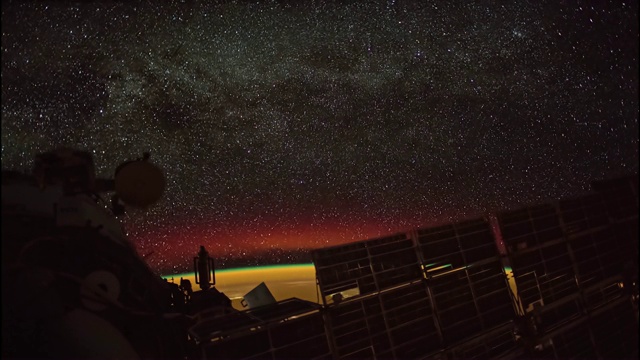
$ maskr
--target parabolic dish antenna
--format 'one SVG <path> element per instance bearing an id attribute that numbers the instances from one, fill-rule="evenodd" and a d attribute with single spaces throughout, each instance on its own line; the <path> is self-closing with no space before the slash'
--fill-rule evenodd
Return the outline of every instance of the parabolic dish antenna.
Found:
<path id="1" fill-rule="evenodd" d="M 138 208 L 145 208 L 157 202 L 162 196 L 165 186 L 165 181 L 163 173 L 157 166 L 145 161 L 133 161 L 124 165 L 116 172 L 114 181 L 115 183 L 115 191 L 118 197 L 127 205 Z"/>

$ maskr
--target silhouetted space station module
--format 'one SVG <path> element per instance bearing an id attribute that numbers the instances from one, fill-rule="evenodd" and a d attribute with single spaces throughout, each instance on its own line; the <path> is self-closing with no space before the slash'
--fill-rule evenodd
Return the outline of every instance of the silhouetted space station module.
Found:
<path id="1" fill-rule="evenodd" d="M 92 156 L 87 152 L 64 148 L 36 156 L 32 174 L 2 170 L 2 358 L 118 359 L 198 359 L 228 357 L 235 358 L 265 353 L 280 358 L 307 358 L 314 348 L 298 341 L 309 337 L 303 325 L 312 323 L 315 335 L 310 341 L 320 340 L 322 354 L 330 355 L 317 304 L 294 298 L 276 302 L 263 282 L 244 297 L 245 311 L 233 309 L 229 297 L 216 289 L 214 260 L 202 245 L 192 261 L 198 290 L 185 278 L 175 285 L 154 274 L 129 241 L 117 217 L 125 212 L 126 207 L 147 208 L 159 200 L 164 192 L 165 180 L 162 171 L 150 162 L 149 153 L 136 160 L 124 162 L 115 169 L 113 178 L 96 178 Z M 274 344 L 264 347 L 264 342 L 245 342 L 244 336 L 271 334 Z"/>
<path id="2" fill-rule="evenodd" d="M 150 162 L 149 154 L 116 167 L 113 179 L 96 179 L 92 156 L 85 152 L 63 148 L 37 156 L 32 174 L 2 171 L 2 358 L 125 359 L 426 359 L 490 358 L 495 359 L 638 358 L 638 175 L 592 183 L 593 192 L 581 196 L 504 211 L 475 218 L 311 251 L 322 305 L 294 298 L 277 301 L 263 282 L 244 296 L 245 311 L 234 310 L 228 297 L 216 289 L 215 262 L 203 245 L 192 259 L 197 291 L 186 278 L 175 284 L 154 274 L 127 238 L 117 217 L 129 207 L 147 208 L 162 198 L 165 181 L 161 170 Z M 496 244 L 500 242 L 506 245 L 501 253 Z"/>
<path id="3" fill-rule="evenodd" d="M 66 359 L 95 358 L 187 358 L 196 348 L 187 330 L 197 322 L 196 312 L 204 310 L 218 314 L 232 311 L 230 299 L 212 287 L 209 275 L 198 279 L 202 290 L 194 291 L 186 283 L 181 287 L 167 282 L 153 273 L 131 244 L 116 216 L 123 214 L 126 207 L 146 208 L 158 201 L 164 192 L 165 180 L 162 171 L 150 162 L 148 153 L 139 159 L 122 163 L 115 171 L 112 179 L 96 179 L 92 156 L 86 152 L 64 148 L 38 155 L 31 174 L 2 170 L 2 358 L 62 358 Z M 202 247 L 200 257 L 205 257 L 204 264 L 213 266 L 213 262 Z M 107 201 L 102 197 L 110 194 Z"/>

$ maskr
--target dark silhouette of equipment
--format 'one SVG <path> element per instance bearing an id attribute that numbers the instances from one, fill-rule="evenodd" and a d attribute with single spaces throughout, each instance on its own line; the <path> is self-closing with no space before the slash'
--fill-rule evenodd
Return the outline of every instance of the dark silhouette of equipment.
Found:
<path id="1" fill-rule="evenodd" d="M 165 185 L 165 180 L 161 170 L 153 164 L 148 161 L 148 154 L 141 160 L 127 162 L 117 169 L 114 178 L 114 189 L 116 193 L 123 202 L 130 206 L 143 209 L 157 202 L 161 197 L 164 191 Z"/>
<path id="2" fill-rule="evenodd" d="M 115 172 L 113 179 L 96 178 L 93 159 L 90 153 L 68 148 L 62 148 L 36 156 L 31 174 L 3 170 L 2 175 L 2 330 L 2 358 L 184 358 L 191 355 L 186 329 L 194 323 L 189 314 L 192 290 L 185 284 L 183 288 L 167 282 L 152 272 L 128 238 L 116 216 L 121 215 L 127 206 L 146 208 L 158 201 L 164 190 L 164 176 L 159 168 L 149 162 L 148 152 L 142 158 L 122 163 Z M 112 192 L 111 204 L 104 202 L 102 196 Z"/>
<path id="3" fill-rule="evenodd" d="M 213 285 L 215 285 L 215 273 L 214 260 L 209 255 L 204 246 L 200 246 L 200 250 L 197 257 L 194 258 L 194 266 L 195 280 L 202 290 L 207 290 Z"/>

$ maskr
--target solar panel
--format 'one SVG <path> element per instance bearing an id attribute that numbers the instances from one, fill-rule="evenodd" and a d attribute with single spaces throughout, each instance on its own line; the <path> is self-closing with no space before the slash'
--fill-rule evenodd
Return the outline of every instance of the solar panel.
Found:
<path id="1" fill-rule="evenodd" d="M 622 275 L 624 271 L 624 264 L 620 261 L 621 251 L 617 241 L 615 232 L 611 231 L 609 219 L 602 196 L 598 194 L 593 194 L 574 199 L 560 200 L 559 205 L 560 215 L 565 227 L 568 244 L 575 266 L 577 284 L 582 292 L 586 307 L 590 309 L 602 305 L 623 295 L 622 289 L 619 285 L 622 281 Z"/>
<path id="2" fill-rule="evenodd" d="M 396 358 L 407 359 L 421 357 L 434 353 L 442 347 L 441 340 L 437 330 L 432 308 L 424 282 L 419 282 L 410 285 L 381 293 L 379 297 L 382 309 L 386 320 L 386 324 L 393 348 L 393 352 Z"/>
<path id="3" fill-rule="evenodd" d="M 536 340 L 537 349 L 532 351 L 533 358 L 602 358 L 606 359 L 613 358 L 637 358 L 638 338 L 637 319 L 632 305 L 629 299 L 619 299 L 595 311 L 588 315 L 584 315 L 550 332 L 544 336 Z"/>
<path id="4" fill-rule="evenodd" d="M 361 354 L 364 352 L 371 352 L 371 359 L 375 353 L 379 356 L 390 356 L 391 347 L 378 298 L 374 295 L 349 302 L 342 303 L 327 309 L 327 323 L 330 329 L 329 333 L 332 339 L 335 348 L 336 356 L 340 358 L 347 358 L 352 354 Z"/>
<path id="5" fill-rule="evenodd" d="M 557 214 L 556 209 L 552 204 L 542 204 L 522 209 L 509 211 L 498 213 L 498 219 L 502 236 L 508 250 L 513 253 L 519 251 L 531 248 L 535 248 L 550 242 L 555 242 L 563 240 L 563 234 Z"/>
<path id="6" fill-rule="evenodd" d="M 363 293 L 373 292 L 375 289 L 375 285 L 368 255 L 364 242 L 358 242 L 345 245 L 320 249 L 312 251 L 313 262 L 316 268 L 316 274 L 321 291 L 324 296 L 348 290 L 355 289 Z"/>
<path id="7" fill-rule="evenodd" d="M 614 220 L 622 220 L 630 218 L 637 218 L 638 214 L 638 175 L 622 177 L 619 178 L 593 182 L 592 187 L 595 191 L 603 195 L 605 202 L 607 212 Z"/>
<path id="8" fill-rule="evenodd" d="M 337 358 L 351 358 L 364 356 L 368 358 L 417 358 L 424 357 L 441 350 L 442 346 L 433 314 L 426 287 L 422 280 L 414 283 L 402 286 L 376 294 L 333 305 L 327 309 L 327 323 L 330 329 L 329 333 L 334 345 Z"/>
<path id="9" fill-rule="evenodd" d="M 480 336 L 447 350 L 448 358 L 457 359 L 514 359 L 521 358 L 524 354 L 523 349 L 515 342 L 513 331 L 513 325 L 509 323 L 488 332 Z"/>
<path id="10" fill-rule="evenodd" d="M 637 284 L 638 274 L 638 240 L 639 236 L 638 219 L 638 175 L 636 175 L 592 183 L 592 187 L 602 196 L 608 216 L 611 220 L 611 232 L 615 235 L 616 243 L 620 250 L 620 256 L 618 262 L 622 263 L 625 267 L 623 275 L 625 277 L 624 281 L 628 287 L 633 283 Z"/>
<path id="11" fill-rule="evenodd" d="M 534 352 L 534 358 L 543 359 L 588 359 L 597 357 L 590 335 L 589 328 L 585 318 L 579 321 L 575 321 L 559 331 L 550 334 L 539 341 L 546 347 L 541 351 Z"/>
<path id="12" fill-rule="evenodd" d="M 578 292 L 572 261 L 556 209 L 552 204 L 545 204 L 523 209 L 499 213 L 498 220 L 503 238 L 506 244 L 520 299 L 524 308 L 531 310 L 534 304 L 547 305 Z"/>
<path id="13" fill-rule="evenodd" d="M 283 358 L 330 359 L 331 353 L 325 331 L 324 321 L 317 304 L 298 299 L 292 298 L 280 302 L 222 316 L 201 321 L 190 329 L 190 333 L 199 341 L 204 358 L 232 358 L 236 359 Z"/>
<path id="14" fill-rule="evenodd" d="M 272 350 L 275 359 L 292 359 L 296 358 L 315 359 L 330 359 L 331 355 L 325 332 L 324 324 L 321 313 L 315 313 L 311 315 L 278 323 L 269 328 Z"/>
<path id="15" fill-rule="evenodd" d="M 404 238 L 404 233 L 402 236 L 370 240 L 365 243 L 369 252 L 377 289 L 382 290 L 390 288 L 397 285 L 403 284 L 423 278 L 422 271 L 419 264 L 413 242 L 411 239 Z"/>
<path id="16" fill-rule="evenodd" d="M 433 297 L 435 308 L 446 345 L 450 346 L 511 321 L 515 317 L 515 313 L 506 278 L 491 229 L 488 222 L 483 218 L 430 228 L 416 230 L 417 246 L 425 270 L 429 288 Z"/>
<path id="17" fill-rule="evenodd" d="M 533 357 L 545 358 L 586 357 L 614 357 L 620 355 L 629 356 L 628 351 L 637 345 L 637 331 L 629 330 L 637 327 L 637 321 L 634 314 L 624 312 L 615 306 L 621 302 L 630 306 L 629 298 L 623 290 L 626 267 L 637 260 L 626 254 L 634 245 L 637 250 L 637 212 L 637 199 L 629 200 L 630 192 L 623 196 L 620 190 L 602 187 L 606 192 L 561 200 L 557 203 L 540 205 L 498 214 L 498 218 L 513 270 L 519 296 L 528 313 L 527 318 L 536 327 L 532 338 L 540 351 L 533 351 Z M 625 349 L 626 353 L 622 354 L 617 349 Z M 617 328 L 625 329 L 623 335 Z"/>
<path id="18" fill-rule="evenodd" d="M 632 267 L 637 267 L 637 199 L 629 200 L 631 191 L 637 193 L 637 187 L 624 182 L 613 189 L 600 184 L 601 193 L 497 213 L 498 226 L 507 250 L 506 257 L 501 257 L 489 222 L 483 218 L 416 230 L 412 232 L 313 251 L 320 290 L 326 303 L 324 311 L 332 351 L 336 358 L 517 358 L 526 355 L 534 358 L 595 357 L 627 356 L 637 344 L 637 320 L 632 308 L 622 308 L 621 301 L 630 306 L 629 293 L 625 288 Z M 512 268 L 519 304 L 513 299 L 502 262 Z M 533 331 L 525 332 L 518 343 L 514 335 L 514 318 Z M 326 298 L 337 293 L 358 295 L 330 302 Z M 521 318 L 517 318 L 515 307 L 522 307 Z"/>
<path id="19" fill-rule="evenodd" d="M 507 245 L 508 254 L 517 287 L 518 297 L 529 320 L 535 324 L 537 334 L 546 334 L 579 318 L 582 314 L 582 301 L 579 291 L 573 255 L 567 241 L 566 225 L 559 216 L 561 212 L 555 204 L 544 204 L 516 210 L 499 213 L 497 217 L 504 241 Z M 576 207 L 567 202 L 566 213 L 574 225 L 574 234 L 583 234 L 591 224 L 589 222 L 590 218 L 576 211 L 568 211 Z M 577 209 L 584 210 L 582 206 Z"/>
<path id="20" fill-rule="evenodd" d="M 314 250 L 312 256 L 316 271 L 319 287 L 325 301 L 327 296 L 343 292 L 354 292 L 358 295 L 364 295 L 373 293 L 422 278 L 422 273 L 412 241 L 404 233 L 392 236 L 332 247 Z"/>
<path id="21" fill-rule="evenodd" d="M 612 304 L 593 313 L 590 320 L 590 326 L 597 351 L 601 358 L 609 359 L 616 358 L 638 358 L 638 332 L 637 311 L 628 299 L 620 299 Z"/>
<path id="22" fill-rule="evenodd" d="M 202 351 L 203 359 L 254 359 L 265 358 L 268 354 L 271 348 L 269 340 L 269 335 L 267 329 L 262 329 L 249 333 L 245 333 L 236 337 L 222 340 L 222 339 L 208 343 L 205 343 L 202 347 Z"/>

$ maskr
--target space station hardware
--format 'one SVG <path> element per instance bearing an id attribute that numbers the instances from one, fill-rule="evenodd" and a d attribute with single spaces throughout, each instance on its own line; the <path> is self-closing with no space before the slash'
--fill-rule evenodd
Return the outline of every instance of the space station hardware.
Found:
<path id="1" fill-rule="evenodd" d="M 55 358 L 109 356 L 137 358 L 153 352 L 153 340 L 140 335 L 154 326 L 162 326 L 166 320 L 157 315 L 168 309 L 169 290 L 154 275 L 134 250 L 114 212 L 100 197 L 101 193 L 114 191 L 114 182 L 123 182 L 117 175 L 115 179 L 96 179 L 92 155 L 86 152 L 63 148 L 36 156 L 35 165 L 31 174 L 2 171 L 2 202 L 3 350 L 3 357 Z M 137 187 L 141 183 L 153 182 L 143 170 L 132 183 L 124 185 Z M 156 335 L 172 346 L 169 332 Z"/>
<path id="2" fill-rule="evenodd" d="M 150 162 L 149 154 L 118 166 L 112 179 L 96 179 L 92 155 L 72 149 L 60 149 L 37 156 L 32 174 L 7 171 L 2 172 L 2 358 L 49 358 L 282 359 L 331 359 L 354 358 L 380 359 L 535 358 L 638 358 L 638 175 L 594 183 L 592 194 L 500 212 L 496 214 L 312 251 L 321 305 L 294 298 L 277 301 L 263 282 L 245 296 L 247 310 L 234 310 L 230 299 L 216 288 L 214 260 L 202 245 L 192 262 L 199 290 L 194 290 L 190 281 L 169 282 L 155 275 L 136 251 L 117 218 L 128 207 L 147 208 L 159 200 L 166 184 L 161 170 Z M 505 243 L 506 250 L 499 253 L 496 238 Z M 101 198 L 106 192 L 112 195 L 109 203 Z"/>
<path id="3" fill-rule="evenodd" d="M 194 258 L 194 266 L 195 282 L 200 285 L 201 290 L 206 290 L 215 284 L 215 271 L 214 260 L 209 255 L 204 246 L 201 246 L 197 257 Z"/>
<path id="4" fill-rule="evenodd" d="M 492 216 L 425 228 L 381 238 L 314 250 L 312 256 L 324 309 L 329 343 L 336 358 L 429 358 L 433 359 L 480 358 L 637 358 L 638 323 L 637 292 L 638 200 L 637 175 L 594 184 L 595 193 L 498 213 Z M 507 250 L 502 255 L 498 250 L 498 240 L 504 241 Z"/>
<path id="5" fill-rule="evenodd" d="M 93 159 L 90 153 L 66 148 L 36 155 L 33 171 L 29 173 L 2 171 L 2 358 L 185 358 L 190 348 L 187 331 L 194 321 L 188 312 L 193 292 L 186 283 L 173 286 L 154 274 L 137 252 L 116 216 L 123 214 L 125 206 L 146 208 L 159 200 L 164 190 L 164 177 L 160 169 L 149 161 L 149 155 L 119 165 L 112 179 L 96 178 Z M 107 193 L 113 194 L 110 203 L 104 201 L 102 196 Z"/>
<path id="6" fill-rule="evenodd" d="M 87 152 L 64 148 L 36 156 L 34 168 L 30 174 L 3 170 L 2 177 L 2 358 L 47 358 L 202 359 L 222 353 L 234 357 L 262 350 L 271 357 L 297 357 L 316 354 L 326 357 L 329 353 L 323 322 L 318 305 L 295 298 L 262 306 L 257 303 L 242 314 L 232 307 L 231 300 L 216 288 L 214 260 L 202 245 L 194 260 L 194 270 L 200 290 L 194 290 L 189 279 L 181 279 L 177 284 L 163 279 L 153 273 L 127 237 L 118 217 L 124 213 L 126 207 L 147 208 L 159 200 L 164 190 L 165 180 L 161 170 L 150 162 L 150 155 L 118 165 L 111 179 L 96 178 L 92 155 Z M 112 194 L 109 202 L 103 201 L 104 194 Z"/>

